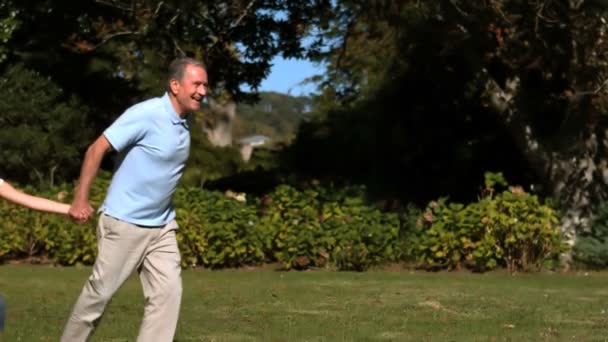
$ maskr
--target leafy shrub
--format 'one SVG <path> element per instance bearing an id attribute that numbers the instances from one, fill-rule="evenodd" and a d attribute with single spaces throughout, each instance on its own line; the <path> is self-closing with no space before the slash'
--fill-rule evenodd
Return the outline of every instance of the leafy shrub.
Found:
<path id="1" fill-rule="evenodd" d="M 419 221 L 422 216 L 423 211 L 415 205 L 410 203 L 402 211 L 399 215 L 400 224 L 399 241 L 399 248 L 401 255 L 400 259 L 408 263 L 415 262 L 417 255 L 417 235 L 419 231 Z"/>
<path id="2" fill-rule="evenodd" d="M 333 263 L 339 270 L 356 270 L 361 271 L 380 263 L 398 260 L 401 255 L 399 235 L 401 222 L 396 214 L 382 213 L 377 209 L 365 204 L 364 195 L 366 189 L 359 187 L 350 187 L 339 189 L 317 187 L 300 192 L 289 186 L 284 185 L 279 187 L 265 198 L 261 219 L 263 226 L 276 227 L 273 246 L 275 251 L 274 257 L 287 269 L 293 268 L 322 267 Z"/>
<path id="3" fill-rule="evenodd" d="M 587 267 L 594 269 L 599 269 L 608 267 L 608 202 L 601 204 L 590 225 L 590 230 L 587 232 L 582 232 L 577 239 L 576 243 L 573 250 L 573 257 L 575 261 Z"/>
<path id="4" fill-rule="evenodd" d="M 371 266 L 400 259 L 403 242 L 400 238 L 400 220 L 396 214 L 387 214 L 365 204 L 363 188 L 336 189 L 319 187 L 302 191 L 289 186 L 280 186 L 261 199 L 249 198 L 243 201 L 223 193 L 180 187 L 174 197 L 179 227 L 177 235 L 184 267 L 201 266 L 212 268 L 233 267 L 279 261 L 285 269 L 301 269 L 333 265 L 342 270 L 364 270 Z M 43 214 L 0 201 L 0 260 L 14 259 L 49 260 L 63 265 L 92 264 L 96 255 L 96 230 L 97 218 L 92 218 L 86 225 L 78 225 L 59 215 Z M 109 174 L 101 172 L 91 190 L 91 201 L 94 207 L 101 205 L 110 179 Z M 65 185 L 37 195 L 52 198 L 59 198 L 69 203 L 71 199 L 71 186 Z M 27 192 L 34 193 L 33 189 L 25 188 Z"/>
<path id="5" fill-rule="evenodd" d="M 328 251 L 332 248 L 333 240 L 321 226 L 323 219 L 320 215 L 319 206 L 318 192 L 313 190 L 299 191 L 292 187 L 285 185 L 281 185 L 262 199 L 261 216 L 261 224 L 266 227 L 266 231 L 271 232 L 272 248 L 272 257 L 278 261 L 287 269 L 293 268 L 300 269 L 315 266 L 325 266 L 328 260 Z"/>
<path id="6" fill-rule="evenodd" d="M 6 201 L 0 201 L 0 247 L 0 260 L 13 259 L 28 259 L 32 261 L 40 261 L 51 260 L 62 265 L 89 264 L 93 262 L 96 254 L 96 239 L 95 232 L 96 220 L 92 219 L 84 225 L 77 225 L 67 218 L 62 216 L 37 212 L 12 204 Z M 67 202 L 70 200 L 64 186 L 63 188 L 53 188 L 37 195 Z M 93 206 L 97 206 L 101 203 L 99 191 L 100 187 L 97 183 L 91 190 Z M 25 192 L 34 193 L 31 188 L 22 188 Z"/>
<path id="7" fill-rule="evenodd" d="M 418 261 L 427 267 L 445 269 L 459 269 L 464 267 L 477 271 L 491 270 L 499 266 L 506 266 L 510 271 L 540 269 L 547 260 L 551 259 L 565 249 L 558 228 L 558 213 L 549 206 L 541 204 L 537 196 L 526 193 L 519 187 L 514 187 L 495 195 L 495 184 L 506 184 L 500 175 L 488 174 L 486 178 L 486 186 L 479 201 L 468 205 L 447 202 L 445 198 L 430 204 L 418 223 L 419 234 L 417 239 Z"/>
<path id="8" fill-rule="evenodd" d="M 331 246 L 333 261 L 340 270 L 350 270 L 363 271 L 371 266 L 401 259 L 402 251 L 399 238 L 400 228 L 399 217 L 393 213 L 382 213 L 377 209 L 365 204 L 364 197 L 364 188 L 348 188 L 344 191 L 349 195 L 343 195 L 333 201 L 325 201 L 321 209 L 324 229 L 329 232 L 333 242 Z"/>
<path id="9" fill-rule="evenodd" d="M 196 189 L 180 189 L 175 196 L 175 204 L 178 209 L 177 216 L 180 227 L 177 237 L 183 257 L 183 264 L 191 266 L 200 265 L 213 268 L 228 267 L 236 267 L 259 264 L 265 261 L 263 234 L 258 230 L 260 227 L 254 207 L 227 197 L 223 193 L 203 191 Z"/>

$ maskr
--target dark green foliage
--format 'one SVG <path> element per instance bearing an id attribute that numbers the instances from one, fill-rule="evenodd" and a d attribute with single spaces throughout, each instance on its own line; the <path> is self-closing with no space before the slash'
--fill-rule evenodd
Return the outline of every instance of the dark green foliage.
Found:
<path id="1" fill-rule="evenodd" d="M 327 0 L 296 3 L 281 1 L 231 1 L 219 3 L 184 1 L 134 1 L 125 6 L 122 2 L 82 1 L 70 4 L 54 0 L 38 1 L 6 1 L 0 4 L 0 71 L 7 80 L 4 84 L 5 94 L 0 114 L 2 132 L 0 148 L 4 165 L 0 175 L 24 183 L 52 183 L 69 182 L 78 177 L 78 167 L 86 148 L 108 125 L 131 105 L 148 98 L 162 95 L 166 88 L 168 62 L 177 56 L 186 55 L 204 60 L 208 67 L 211 96 L 229 95 L 240 103 L 256 100 L 257 94 L 241 91 L 246 88 L 255 89 L 269 72 L 271 59 L 280 54 L 286 57 L 300 58 L 316 48 L 303 46 L 302 41 L 315 24 L 321 22 L 331 5 Z M 239 156 L 235 149 L 213 149 L 203 145 L 200 135 L 194 137 L 194 153 L 186 179 L 188 183 L 198 186 L 208 180 L 232 175 L 239 169 Z M 278 129 L 291 131 L 276 134 L 293 134 L 292 121 L 277 116 L 278 121 L 268 123 Z M 101 167 L 111 170 L 111 163 L 107 159 Z M 15 71 L 11 65 L 24 65 Z M 10 115 L 20 117 L 18 122 Z M 41 155 L 50 157 L 43 161 Z"/>
<path id="2" fill-rule="evenodd" d="M 280 54 L 287 58 L 302 58 L 318 49 L 317 45 L 304 45 L 302 41 L 313 27 L 326 21 L 332 6 L 327 0 L 306 1 L 297 3 L 279 0 L 246 2 L 238 1 L 209 2 L 172 0 L 164 1 L 101 2 L 88 0 L 69 4 L 59 0 L 14 2 L 10 8 L 17 11 L 18 29 L 8 32 L 11 38 L 6 47 L 10 51 L 8 60 L 23 60 L 36 69 L 60 77 L 62 85 L 79 93 L 87 93 L 87 99 L 102 107 L 127 102 L 163 88 L 168 61 L 179 55 L 195 56 L 204 59 L 209 68 L 209 77 L 213 89 L 220 93 L 226 91 L 234 95 L 237 101 L 256 99 L 256 94 L 242 91 L 243 84 L 256 89 L 270 70 L 272 58 Z M 78 88 L 85 82 L 99 81 L 94 85 L 107 90 L 104 97 L 95 96 L 94 89 Z M 10 17 L 4 20 L 11 25 Z"/>
<path id="3" fill-rule="evenodd" d="M 297 169 L 307 176 L 366 184 L 381 198 L 400 197 L 404 202 L 414 201 L 420 205 L 440 196 L 449 196 L 460 201 L 474 200 L 470 189 L 477 187 L 486 169 L 499 169 L 518 182 L 528 184 L 537 180 L 503 124 L 480 103 L 476 71 L 484 66 L 474 63 L 477 59 L 467 41 L 459 41 L 463 48 L 452 48 L 455 23 L 442 20 L 444 8 L 437 1 L 394 3 L 399 9 L 365 6 L 356 2 L 342 2 L 344 21 L 352 23 L 351 28 L 335 27 L 339 32 L 338 42 L 345 40 L 344 44 L 336 44 L 326 58 L 330 66 L 324 77 L 326 86 L 317 99 L 315 117 L 302 125 L 292 151 Z"/>
<path id="4" fill-rule="evenodd" d="M 46 186 L 73 179 L 77 177 L 84 148 L 91 138 L 86 122 L 88 109 L 74 97 L 66 93 L 51 79 L 20 65 L 10 66 L 0 78 L 0 85 L 5 92 L 0 101 L 0 157 L 4 176 L 17 181 Z"/>
<path id="5" fill-rule="evenodd" d="M 604 203 L 599 209 L 590 226 L 590 230 L 582 233 L 577 239 L 574 250 L 573 256 L 575 260 L 583 265 L 583 266 L 595 269 L 600 269 L 608 267 L 608 203 Z"/>
<path id="6" fill-rule="evenodd" d="M 319 77 L 322 81 L 314 118 L 301 127 L 292 153 L 296 168 L 305 176 L 367 185 L 380 198 L 400 197 L 404 203 L 414 201 L 420 205 L 438 197 L 448 196 L 457 201 L 468 202 L 474 199 L 469 189 L 476 187 L 487 169 L 501 170 L 518 184 L 535 185 L 534 193 L 556 197 L 562 208 L 582 212 L 583 219 L 608 196 L 605 174 L 608 147 L 606 143 L 607 111 L 605 52 L 608 46 L 603 36 L 605 11 L 586 1 L 459 1 L 429 1 L 338 1 L 331 25 L 320 33 L 329 43 L 327 53 L 316 56 L 329 67 Z"/>

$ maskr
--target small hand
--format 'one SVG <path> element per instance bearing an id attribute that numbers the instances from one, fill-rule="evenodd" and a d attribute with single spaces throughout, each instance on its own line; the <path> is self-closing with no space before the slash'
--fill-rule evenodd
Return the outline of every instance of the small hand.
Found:
<path id="1" fill-rule="evenodd" d="M 81 200 L 75 199 L 72 204 L 67 214 L 77 223 L 82 224 L 86 223 L 93 213 L 94 211 L 88 200 Z"/>

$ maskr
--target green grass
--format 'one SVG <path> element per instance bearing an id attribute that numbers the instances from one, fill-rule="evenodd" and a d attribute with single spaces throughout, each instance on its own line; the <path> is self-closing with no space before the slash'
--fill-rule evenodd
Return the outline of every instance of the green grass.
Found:
<path id="1" fill-rule="evenodd" d="M 349 273 L 322 271 L 299 272 L 249 271 L 212 271 L 190 270 L 184 272 L 184 293 L 176 340 L 182 341 L 604 341 L 608 333 L 608 273 L 574 274 L 521 274 L 513 276 L 501 272 L 485 274 L 371 271 L 364 273 Z M 0 341 L 57 341 L 73 304 L 90 272 L 90 268 L 58 268 L 20 265 L 0 267 L 0 290 L 7 303 L 6 329 Z M 94 336 L 93 341 L 135 341 L 143 309 L 143 299 L 138 279 L 134 276 L 116 294 Z"/>

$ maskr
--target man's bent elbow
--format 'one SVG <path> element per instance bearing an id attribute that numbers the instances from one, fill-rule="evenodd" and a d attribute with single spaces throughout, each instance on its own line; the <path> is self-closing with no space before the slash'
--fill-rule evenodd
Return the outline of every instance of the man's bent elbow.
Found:
<path id="1" fill-rule="evenodd" d="M 88 147 L 86 153 L 86 157 L 103 157 L 110 149 L 110 145 L 106 138 L 102 135 L 94 142 Z"/>

